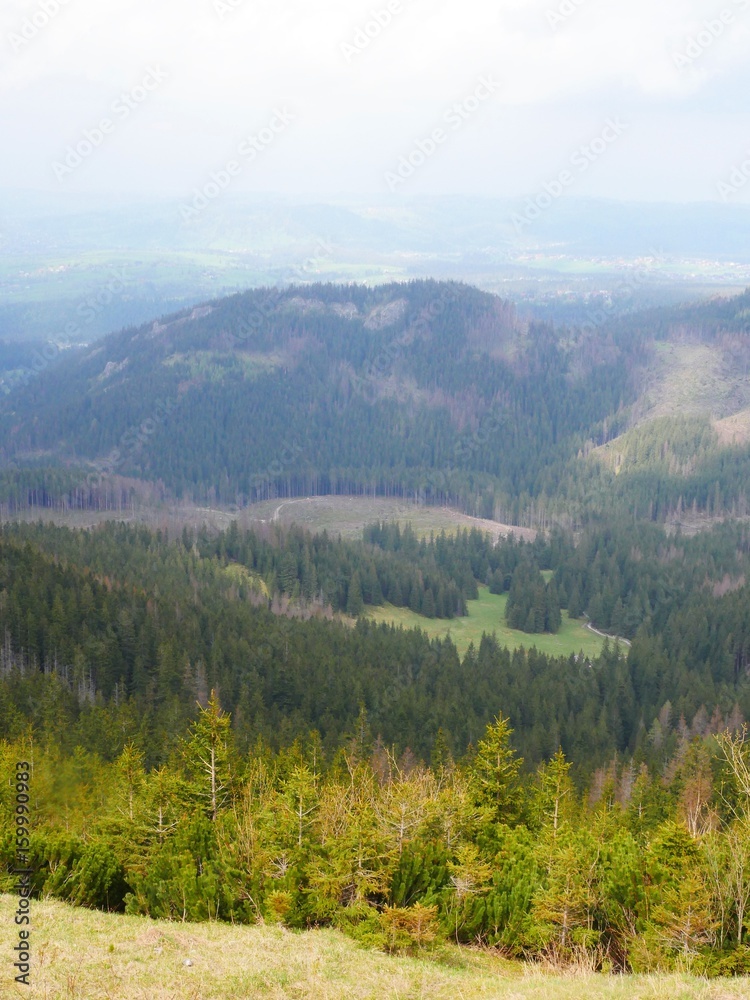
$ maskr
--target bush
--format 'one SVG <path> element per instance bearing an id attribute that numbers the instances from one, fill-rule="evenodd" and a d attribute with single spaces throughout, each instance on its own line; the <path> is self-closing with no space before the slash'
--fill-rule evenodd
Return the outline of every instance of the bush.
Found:
<path id="1" fill-rule="evenodd" d="M 430 946 L 436 942 L 439 932 L 439 924 L 437 918 L 438 906 L 425 906 L 418 903 L 409 907 L 388 907 L 380 915 L 380 922 L 385 935 L 386 950 L 392 953 L 406 952 L 410 954 Z"/>
<path id="2" fill-rule="evenodd" d="M 710 977 L 730 977 L 750 975 L 750 947 L 744 945 L 729 951 L 711 952 L 702 953 L 696 957 L 693 968 L 696 973 Z"/>
<path id="3" fill-rule="evenodd" d="M 380 915 L 375 907 L 366 903 L 354 903 L 348 906 L 340 908 L 336 913 L 334 921 L 335 926 L 348 936 L 368 947 L 387 951 L 387 942 L 380 919 Z"/>

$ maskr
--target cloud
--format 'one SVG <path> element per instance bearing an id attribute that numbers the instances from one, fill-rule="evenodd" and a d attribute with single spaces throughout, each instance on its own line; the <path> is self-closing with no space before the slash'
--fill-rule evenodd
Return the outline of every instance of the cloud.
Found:
<path id="1" fill-rule="evenodd" d="M 60 149 L 87 128 L 152 65 L 164 66 L 171 79 L 138 115 L 70 181 L 79 189 L 138 186 L 181 193 L 227 156 L 248 129 L 257 128 L 278 103 L 294 107 L 299 123 L 266 161 L 242 180 L 249 188 L 315 191 L 330 184 L 336 189 L 377 191 L 384 166 L 423 134 L 488 71 L 503 83 L 491 106 L 419 177 L 419 186 L 468 191 L 491 184 L 489 165 L 499 160 L 494 193 L 512 194 L 530 173 L 541 176 L 569 153 L 568 147 L 610 114 L 632 113 L 634 149 L 669 107 L 687 132 L 692 111 L 697 130 L 707 110 L 726 108 L 744 79 L 750 16 L 750 0 L 724 0 L 711 8 L 699 0 L 630 0 L 463 0 L 378 0 L 361 4 L 343 0 L 169 0 L 9 0 L 0 9 L 0 38 L 6 50 L 0 65 L 1 127 L 9 143 L 0 171 L 0 185 L 54 186 L 49 166 Z M 686 66 L 677 67 L 675 58 L 713 25 L 714 36 Z M 717 140 L 728 148 L 740 107 Z M 341 47 L 356 37 L 369 39 L 347 59 Z M 643 194 L 648 195 L 648 157 L 642 152 Z M 727 7 L 733 16 L 717 33 L 716 20 Z M 18 46 L 22 25 L 30 23 L 34 32 Z M 706 178 L 692 188 L 695 198 L 706 186 Z M 617 176 L 617 156 L 605 169 Z M 705 156 L 695 132 L 698 162 Z"/>

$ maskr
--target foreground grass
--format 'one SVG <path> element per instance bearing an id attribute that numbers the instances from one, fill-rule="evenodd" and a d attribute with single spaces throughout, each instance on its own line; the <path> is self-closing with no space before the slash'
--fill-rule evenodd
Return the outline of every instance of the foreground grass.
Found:
<path id="1" fill-rule="evenodd" d="M 558 633 L 533 635 L 508 628 L 504 616 L 508 594 L 492 595 L 487 587 L 479 587 L 479 600 L 467 602 L 468 616 L 450 620 L 425 618 L 407 609 L 390 606 L 368 609 L 368 616 L 377 621 L 388 622 L 406 628 L 420 628 L 432 638 L 450 635 L 460 654 L 464 654 L 472 641 L 477 648 L 483 633 L 495 633 L 500 644 L 512 648 L 536 646 L 539 651 L 552 656 L 565 655 L 582 651 L 587 657 L 599 656 L 604 640 L 586 629 L 581 622 L 569 618 L 566 611 L 562 611 L 562 625 Z"/>
<path id="2" fill-rule="evenodd" d="M 13 983 L 12 960 L 14 902 L 8 895 L 0 898 L 0 996 L 50 1000 L 201 1000 L 255 998 L 310 1000 L 418 1000 L 578 1000 L 583 997 L 604 1000 L 732 1000 L 750 997 L 750 979 L 706 982 L 686 975 L 621 977 L 586 974 L 553 975 L 490 954 L 446 945 L 438 956 L 421 958 L 392 957 L 363 949 L 335 931 L 319 930 L 296 934 L 276 927 L 243 927 L 220 924 L 181 924 L 99 913 L 56 902 L 34 903 L 32 911 L 32 983 L 30 988 Z"/>

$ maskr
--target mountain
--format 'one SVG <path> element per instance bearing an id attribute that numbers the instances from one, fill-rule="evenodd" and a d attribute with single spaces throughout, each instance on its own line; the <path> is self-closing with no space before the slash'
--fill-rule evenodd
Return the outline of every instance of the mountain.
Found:
<path id="1" fill-rule="evenodd" d="M 458 283 L 419 282 L 375 287 L 324 285 L 253 291 L 220 300 L 112 336 L 49 367 L 8 398 L 3 409 L 3 448 L 5 460 L 40 459 L 95 464 L 99 469 L 159 480 L 178 494 L 243 502 L 274 494 L 374 491 L 450 495 L 500 487 L 509 494 L 534 493 L 555 483 L 548 471 L 571 457 L 599 423 L 619 411 L 626 400 L 626 371 L 616 348 L 587 334 L 569 340 L 563 350 L 551 327 L 519 325 L 508 302 Z"/>
<path id="2" fill-rule="evenodd" d="M 699 511 L 718 513 L 744 503 L 750 398 L 747 376 L 749 295 L 622 316 L 602 314 L 597 321 L 571 328 L 519 321 L 511 303 L 458 282 L 415 281 L 373 287 L 325 284 L 254 290 L 210 302 L 113 335 L 48 364 L 8 395 L 0 408 L 4 464 L 59 464 L 86 469 L 95 478 L 117 473 L 159 483 L 172 494 L 205 502 L 244 503 L 276 496 L 370 492 L 458 504 L 470 512 L 518 523 L 540 518 L 540 511 L 575 519 L 611 505 L 658 519 L 692 504 Z"/>

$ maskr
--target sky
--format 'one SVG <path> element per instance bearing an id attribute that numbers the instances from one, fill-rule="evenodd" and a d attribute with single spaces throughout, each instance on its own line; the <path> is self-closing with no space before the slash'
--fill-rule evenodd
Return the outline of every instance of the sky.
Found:
<path id="1" fill-rule="evenodd" d="M 750 202 L 750 0 L 376 0 L 0 0 L 0 188 L 72 193 L 167 195 L 197 203 L 216 189 L 325 198 L 460 194 L 535 199 L 567 194 L 628 200 Z"/>

